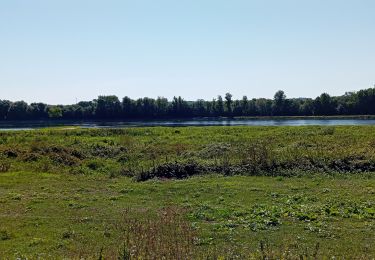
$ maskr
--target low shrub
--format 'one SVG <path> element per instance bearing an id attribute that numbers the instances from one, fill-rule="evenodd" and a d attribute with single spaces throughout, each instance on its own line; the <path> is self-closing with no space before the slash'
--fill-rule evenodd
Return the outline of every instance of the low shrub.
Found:
<path id="1" fill-rule="evenodd" d="M 186 178 L 190 176 L 198 174 L 204 171 L 204 167 L 202 167 L 195 162 L 185 163 L 180 163 L 177 162 L 173 163 L 168 163 L 157 166 L 147 171 L 141 171 L 136 177 L 136 181 L 143 181 L 154 178 L 174 178 L 179 179 Z"/>

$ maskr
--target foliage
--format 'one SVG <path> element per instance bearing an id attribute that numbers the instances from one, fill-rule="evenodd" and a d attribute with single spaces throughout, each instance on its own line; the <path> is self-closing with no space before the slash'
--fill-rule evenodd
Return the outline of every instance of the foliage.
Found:
<path id="1" fill-rule="evenodd" d="M 54 106 L 52 106 L 48 108 L 48 114 L 49 118 L 55 118 L 53 119 L 60 118 L 62 117 L 62 109 L 60 107 Z"/>
<path id="2" fill-rule="evenodd" d="M 211 101 L 207 101 L 200 99 L 196 101 L 187 101 L 180 97 L 175 97 L 170 101 L 162 96 L 155 99 L 145 97 L 134 100 L 128 97 L 124 97 L 121 102 L 117 96 L 100 96 L 96 99 L 92 101 L 81 101 L 74 105 L 67 105 L 51 106 L 41 103 L 33 103 L 29 105 L 23 101 L 12 102 L 7 100 L 0 100 L 0 121 L 5 120 L 23 120 L 28 119 L 39 120 L 43 119 L 86 120 L 96 119 L 103 120 L 158 118 L 214 117 L 225 116 L 234 117 L 247 116 L 321 116 L 344 115 L 375 115 L 375 87 L 354 92 L 346 93 L 345 95 L 333 97 L 325 93 L 314 99 L 308 98 L 294 98 L 288 99 L 282 90 L 276 92 L 273 99 L 257 98 L 259 99 L 248 99 L 246 95 L 240 100 L 233 100 L 230 93 L 225 93 L 225 101 L 221 95 Z"/>

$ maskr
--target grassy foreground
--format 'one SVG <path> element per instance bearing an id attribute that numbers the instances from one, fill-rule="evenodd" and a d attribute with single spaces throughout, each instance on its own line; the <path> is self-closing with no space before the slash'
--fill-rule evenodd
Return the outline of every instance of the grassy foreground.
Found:
<path id="1" fill-rule="evenodd" d="M 71 176 L 42 173 L 19 172 L 0 174 L 1 213 L 0 218 L 0 258 L 32 257 L 53 258 L 57 257 L 80 258 L 99 258 L 100 252 L 107 258 L 117 258 L 125 246 L 128 251 L 147 258 L 154 254 L 165 255 L 171 259 L 181 256 L 202 257 L 206 254 L 231 257 L 238 255 L 245 257 L 259 257 L 263 255 L 296 257 L 303 256 L 327 256 L 367 258 L 375 255 L 374 246 L 375 216 L 375 183 L 373 178 L 353 177 L 345 178 L 313 177 L 292 178 L 276 177 L 220 177 L 216 176 L 196 177 L 185 180 L 153 181 L 137 183 L 125 177 L 112 179 L 103 177 Z"/>
<path id="2" fill-rule="evenodd" d="M 370 259 L 375 257 L 375 181 L 373 173 L 375 150 L 375 127 L 266 127 L 144 128 L 96 130 L 61 129 L 0 133 L 0 259 L 29 258 L 53 259 L 57 258 L 118 259 L 165 259 L 268 258 L 317 258 L 328 257 Z"/>

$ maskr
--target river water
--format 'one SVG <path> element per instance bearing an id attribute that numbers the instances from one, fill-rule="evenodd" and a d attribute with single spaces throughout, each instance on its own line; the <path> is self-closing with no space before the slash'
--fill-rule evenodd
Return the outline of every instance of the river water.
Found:
<path id="1" fill-rule="evenodd" d="M 139 121 L 112 121 L 74 122 L 60 121 L 56 122 L 34 121 L 10 122 L 0 122 L 0 130 L 29 130 L 41 128 L 61 126 L 78 126 L 84 128 L 120 128 L 135 127 L 158 126 L 174 127 L 181 126 L 303 126 L 314 125 L 325 126 L 354 125 L 375 125 L 375 119 L 191 119 L 189 120 L 163 120 L 157 121 L 153 120 Z"/>

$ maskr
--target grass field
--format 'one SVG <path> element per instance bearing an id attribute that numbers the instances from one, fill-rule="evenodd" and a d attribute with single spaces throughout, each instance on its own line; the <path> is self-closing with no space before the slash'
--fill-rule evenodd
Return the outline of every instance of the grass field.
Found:
<path id="1" fill-rule="evenodd" d="M 147 128 L 87 130 L 81 129 L 48 129 L 44 130 L 0 133 L 0 258 L 29 258 L 148 259 L 165 259 L 268 258 L 319 258 L 326 257 L 370 259 L 375 257 L 375 178 L 375 126 L 355 127 L 223 127 Z"/>

